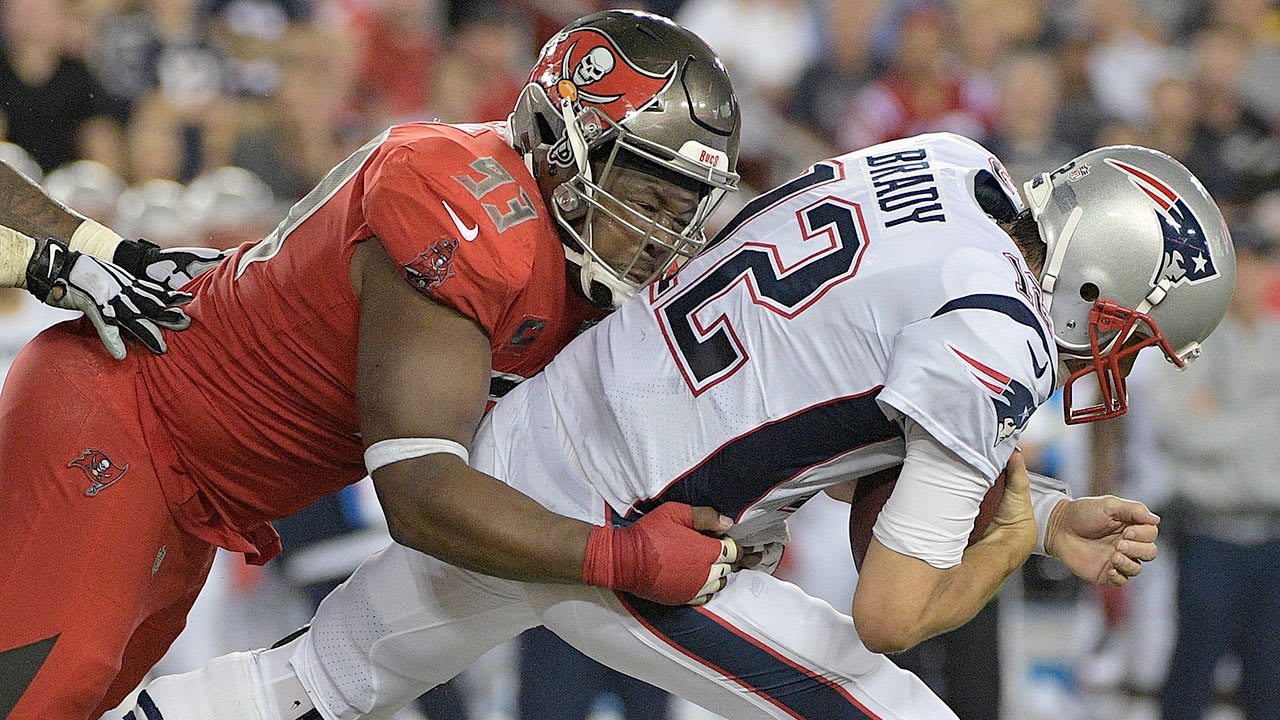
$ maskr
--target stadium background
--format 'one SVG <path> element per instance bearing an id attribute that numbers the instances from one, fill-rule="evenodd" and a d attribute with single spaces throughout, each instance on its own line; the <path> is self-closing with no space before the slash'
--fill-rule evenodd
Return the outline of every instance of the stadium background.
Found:
<path id="1" fill-rule="evenodd" d="M 1133 142 L 1167 151 L 1195 172 L 1222 206 L 1235 238 L 1258 257 L 1265 287 L 1255 304 L 1280 308 L 1274 249 L 1280 236 L 1280 10 L 1268 0 L 958 0 L 864 2 L 852 0 L 697 0 L 620 4 L 558 0 L 496 2 L 429 0 L 1 0 L 0 16 L 0 155 L 74 208 L 122 232 L 166 244 L 226 247 L 261 236 L 334 164 L 388 124 L 412 120 L 473 121 L 505 118 L 541 42 L 571 18 L 607 7 L 641 7 L 673 17 L 702 36 L 725 59 L 744 109 L 742 202 L 821 158 L 884 140 L 936 129 L 962 132 L 994 150 L 1019 182 L 1096 145 Z M 945 693 L 964 718 L 1154 718 L 1174 638 L 1176 521 L 1162 527 L 1163 555 L 1126 591 L 1103 593 L 1065 577 L 1053 562 L 1033 562 L 955 645 L 939 643 L 904 660 Z M 160 669 L 179 673 L 218 653 L 268 644 L 307 619 L 313 602 L 386 538 L 369 488 L 356 487 L 280 524 L 286 553 L 262 571 L 222 555 L 192 622 Z M 457 683 L 436 693 L 404 717 L 508 719 L 544 718 L 580 695 L 591 718 L 707 718 L 699 709 L 649 698 L 627 711 L 630 690 L 578 681 L 592 673 L 546 655 L 521 674 L 518 646 L 496 650 Z M 1140 498 L 1174 519 L 1195 508 L 1167 481 L 1159 416 L 1138 411 L 1119 421 L 1067 431 L 1052 408 L 1037 414 L 1024 441 L 1039 468 L 1068 478 L 1080 493 L 1116 491 Z M 817 501 L 797 516 L 796 537 L 780 571 L 839 607 L 847 605 L 853 578 L 839 509 Z M 67 314 L 38 305 L 21 291 L 0 290 L 0 374 L 27 339 Z M 1234 705 L 1241 664 L 1229 658 L 1219 666 L 1214 719 L 1243 717 Z M 1163 366 L 1139 365 L 1134 409 L 1144 405 L 1143 392 L 1162 393 Z M 1258 418 L 1252 429 L 1264 437 L 1280 431 L 1273 415 Z M 1280 488 L 1280 463 L 1257 481 Z M 543 639 L 533 638 L 525 651 L 547 652 Z M 1280 512 L 1259 493 L 1264 517 Z"/>

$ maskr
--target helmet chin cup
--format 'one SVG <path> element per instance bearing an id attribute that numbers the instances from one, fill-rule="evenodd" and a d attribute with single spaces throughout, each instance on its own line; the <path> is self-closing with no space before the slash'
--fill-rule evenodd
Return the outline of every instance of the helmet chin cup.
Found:
<path id="1" fill-rule="evenodd" d="M 639 287 L 620 278 L 601 260 L 592 253 L 574 249 L 567 244 L 563 247 L 567 261 L 576 268 L 577 289 L 594 305 L 606 309 L 616 309 L 638 292 Z"/>
<path id="2" fill-rule="evenodd" d="M 1122 306 L 1110 300 L 1098 300 L 1088 315 L 1091 358 L 1074 357 L 1088 364 L 1070 375 L 1063 388 L 1064 415 L 1066 424 L 1078 424 L 1116 418 L 1128 410 L 1125 361 L 1131 358 L 1144 348 L 1154 345 L 1159 346 L 1167 359 L 1181 369 L 1186 366 L 1148 315 Z M 1075 382 L 1089 375 L 1095 375 L 1100 401 L 1087 407 L 1078 408 L 1074 407 L 1073 386 Z M 1150 332 L 1137 341 L 1131 341 L 1135 331 L 1141 323 Z M 1100 339 L 1105 336 L 1112 337 L 1103 347 Z"/>
<path id="3" fill-rule="evenodd" d="M 1127 412 L 1127 389 L 1124 377 L 1116 365 L 1102 360 L 1096 359 L 1085 367 L 1071 374 L 1063 388 L 1064 421 L 1069 425 L 1086 423 L 1115 418 Z M 1073 401 L 1073 386 L 1076 381 L 1088 375 L 1096 375 L 1100 402 L 1081 408 L 1075 408 Z"/>

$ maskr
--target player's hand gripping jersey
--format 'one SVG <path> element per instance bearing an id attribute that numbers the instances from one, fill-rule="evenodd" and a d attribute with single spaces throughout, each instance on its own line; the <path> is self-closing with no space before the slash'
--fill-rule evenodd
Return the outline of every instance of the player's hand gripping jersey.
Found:
<path id="1" fill-rule="evenodd" d="M 351 256 L 359 242 L 379 241 L 410 282 L 434 299 L 475 320 L 490 336 L 495 386 L 538 372 L 596 311 L 567 286 L 562 245 L 531 175 L 504 137 L 505 124 L 449 125 L 419 123 L 394 127 L 353 154 L 292 209 L 277 229 L 260 242 L 240 248 L 230 260 L 198 278 L 193 288 L 198 298 L 186 308 L 195 320 L 190 331 L 169 338 L 175 351 L 158 363 L 144 360 L 143 377 L 157 414 L 144 418 L 158 467 L 170 466 L 173 480 L 163 485 L 168 503 L 184 528 L 204 540 L 267 559 L 278 551 L 278 540 L 266 521 L 289 514 L 365 475 L 357 420 L 355 387 L 359 304 L 352 288 Z"/>
<path id="2" fill-rule="evenodd" d="M 1010 237 L 992 218 L 1010 219 L 1023 205 L 1001 164 L 981 146 L 952 134 L 934 134 L 877 146 L 817 164 L 796 180 L 748 204 L 710 249 L 663 286 L 654 286 L 562 352 L 541 377 L 520 387 L 482 426 L 475 451 L 497 453 L 495 474 L 558 512 L 599 522 L 609 508 L 616 516 L 635 517 L 669 499 L 714 507 L 738 521 L 731 534 L 747 545 L 786 539 L 786 515 L 823 488 L 903 462 L 904 438 L 897 420 L 905 415 L 977 470 L 974 487 L 935 488 L 914 498 L 906 513 L 887 505 L 876 534 L 890 548 L 945 567 L 959 562 L 970 528 L 942 528 L 930 518 L 976 516 L 981 499 L 1011 455 L 1026 420 L 1055 388 L 1056 349 L 1037 283 Z M 562 478 L 560 486 L 549 486 L 543 478 Z M 539 449 L 532 463 L 527 442 Z"/>

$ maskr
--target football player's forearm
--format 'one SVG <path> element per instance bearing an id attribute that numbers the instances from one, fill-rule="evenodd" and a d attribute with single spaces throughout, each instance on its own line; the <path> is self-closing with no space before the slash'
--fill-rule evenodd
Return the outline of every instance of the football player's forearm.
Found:
<path id="1" fill-rule="evenodd" d="M 378 475 L 374 475 L 394 539 L 399 543 L 467 569 L 493 576 L 532 582 L 581 582 L 587 540 L 593 526 L 553 513 L 520 492 L 483 473 L 453 461 L 447 456 L 427 456 L 384 469 L 400 472 L 416 469 L 417 482 L 398 484 L 405 489 L 398 498 L 383 497 L 385 485 L 379 486 Z"/>
<path id="2" fill-rule="evenodd" d="M 1004 582 L 1025 560 L 1028 554 L 1027 530 L 1002 527 L 994 530 L 984 538 L 965 550 L 961 562 L 939 587 L 932 600 L 926 607 L 929 614 L 921 630 L 922 634 L 918 641 L 958 627 L 971 619 L 991 600 Z"/>
<path id="3" fill-rule="evenodd" d="M 9 228 L 0 226 L 0 287 L 13 288 L 25 287 L 26 273 L 31 259 L 39 249 L 39 243 L 26 235 Z"/>
<path id="4" fill-rule="evenodd" d="M 0 203 L 0 224 L 34 238 L 42 239 L 52 237 L 69 244 L 72 235 L 85 218 L 52 199 L 40 187 L 7 164 L 0 163 L 0 198 L 4 198 L 4 202 Z"/>
<path id="5" fill-rule="evenodd" d="M 1031 540 L 1030 529 L 1001 527 L 965 550 L 961 564 L 945 569 L 936 568 L 917 558 L 895 552 L 872 538 L 854 596 L 853 617 L 860 637 L 868 648 L 876 652 L 887 653 L 903 651 L 930 637 L 957 627 L 970 619 L 989 601 L 1005 578 L 1025 559 Z"/>

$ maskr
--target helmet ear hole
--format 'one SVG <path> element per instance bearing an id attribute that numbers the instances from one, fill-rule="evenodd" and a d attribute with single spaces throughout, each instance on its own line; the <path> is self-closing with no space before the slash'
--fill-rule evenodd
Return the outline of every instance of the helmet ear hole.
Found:
<path id="1" fill-rule="evenodd" d="M 1099 287 L 1093 283 L 1085 283 L 1080 288 L 1080 297 L 1087 302 L 1091 303 L 1096 302 L 1100 295 Z"/>

